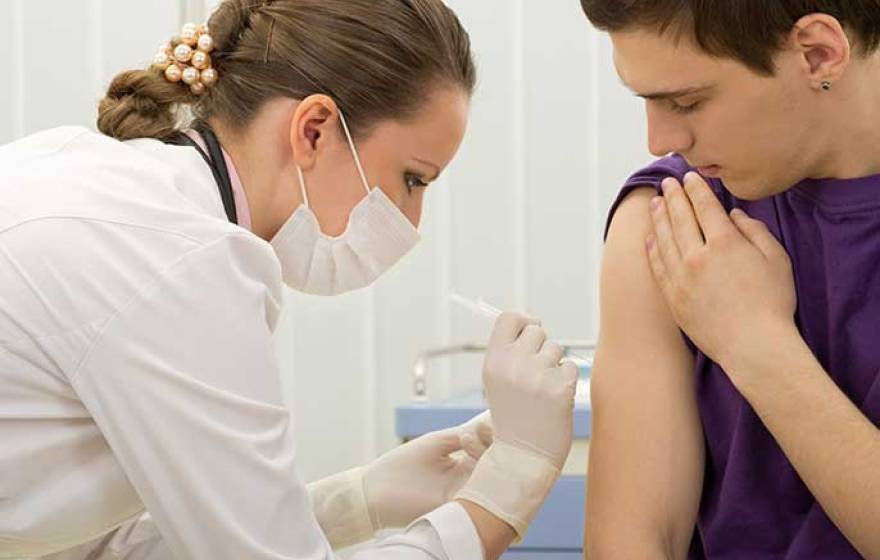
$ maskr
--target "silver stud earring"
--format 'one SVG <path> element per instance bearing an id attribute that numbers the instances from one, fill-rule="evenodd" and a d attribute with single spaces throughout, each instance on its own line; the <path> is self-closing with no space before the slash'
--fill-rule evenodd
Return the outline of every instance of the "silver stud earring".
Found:
<path id="1" fill-rule="evenodd" d="M 823 81 L 821 85 L 822 89 L 825 91 L 831 91 L 833 87 L 833 84 L 829 81 Z"/>

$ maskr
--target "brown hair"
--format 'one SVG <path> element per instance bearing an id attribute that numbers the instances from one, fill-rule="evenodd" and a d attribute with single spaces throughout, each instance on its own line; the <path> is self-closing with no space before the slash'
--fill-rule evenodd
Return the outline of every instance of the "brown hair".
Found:
<path id="1" fill-rule="evenodd" d="M 880 0 L 581 0 L 582 7 L 590 21 L 599 29 L 611 32 L 634 28 L 654 28 L 663 33 L 671 30 L 679 38 L 684 34 L 691 34 L 699 47 L 711 55 L 735 59 L 742 62 L 760 74 L 771 75 L 775 73 L 773 58 L 798 20 L 809 14 L 822 13 L 834 16 L 849 32 L 853 33 L 866 55 L 880 47 Z"/>
<path id="2" fill-rule="evenodd" d="M 319 92 L 335 99 L 356 136 L 364 134 L 371 126 L 387 118 L 406 119 L 416 112 L 436 85 L 460 87 L 470 96 L 475 86 L 476 72 L 468 35 L 454 13 L 440 0 L 224 0 L 207 23 L 216 45 L 211 57 L 220 79 L 204 96 L 196 97 L 185 84 L 168 82 L 159 69 L 127 71 L 115 77 L 99 107 L 98 130 L 116 139 L 150 138 L 169 139 L 177 133 L 181 107 L 189 107 L 197 119 L 217 118 L 234 130 L 244 129 L 268 100 L 282 97 L 302 99 Z"/>

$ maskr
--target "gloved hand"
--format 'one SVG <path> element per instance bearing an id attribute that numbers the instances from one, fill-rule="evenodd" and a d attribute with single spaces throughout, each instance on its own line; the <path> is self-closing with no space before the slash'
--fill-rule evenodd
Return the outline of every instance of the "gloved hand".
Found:
<path id="1" fill-rule="evenodd" d="M 470 477 L 476 463 L 493 442 L 491 416 L 487 411 L 458 427 L 427 434 L 394 449 L 365 466 L 319 481 L 308 486 L 317 519 L 334 549 L 340 549 L 372 538 L 376 531 L 389 528 L 405 527 L 420 517 L 448 502 Z"/>
<path id="2" fill-rule="evenodd" d="M 427 434 L 392 450 L 364 468 L 364 488 L 374 529 L 405 527 L 418 518 L 450 501 L 470 477 L 476 463 L 492 442 L 492 430 L 489 414 L 484 414 L 459 427 Z"/>
<path id="3" fill-rule="evenodd" d="M 574 399 L 578 377 L 577 367 L 571 362 L 560 364 L 564 353 L 559 345 L 547 339 L 547 333 L 532 320 L 520 315 L 505 313 L 497 320 L 484 364 L 483 381 L 493 420 L 495 441 L 479 462 L 471 478 L 455 498 L 474 502 L 510 524 L 521 539 L 558 478 L 570 451 L 572 440 Z"/>

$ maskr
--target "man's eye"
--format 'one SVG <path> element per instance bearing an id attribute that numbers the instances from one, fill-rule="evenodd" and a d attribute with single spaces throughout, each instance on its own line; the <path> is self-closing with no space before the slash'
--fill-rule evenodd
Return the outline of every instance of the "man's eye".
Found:
<path id="1" fill-rule="evenodd" d="M 680 104 L 673 101 L 672 104 L 672 110 L 677 113 L 682 114 L 689 114 L 695 112 L 700 105 L 700 102 L 694 102 L 690 104 Z"/>

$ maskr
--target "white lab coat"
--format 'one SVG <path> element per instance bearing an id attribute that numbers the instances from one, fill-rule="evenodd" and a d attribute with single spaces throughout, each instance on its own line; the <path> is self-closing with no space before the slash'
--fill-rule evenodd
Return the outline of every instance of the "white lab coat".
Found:
<path id="1" fill-rule="evenodd" d="M 145 140 L 122 143 L 74 126 L 40 133 L 0 149 L 0 483 L 0 559 L 51 555 L 89 541 L 115 544 L 121 555 L 138 547 L 184 559 L 327 559 L 334 555 L 315 518 L 307 489 L 296 473 L 291 415 L 283 405 L 271 336 L 282 304 L 281 268 L 269 244 L 227 221 L 211 172 L 194 149 Z M 363 550 L 356 558 L 409 558 L 474 559 L 483 554 L 473 525 L 461 507 L 447 504 L 401 535 Z M 146 508 L 152 517 L 143 529 L 130 522 Z"/>

